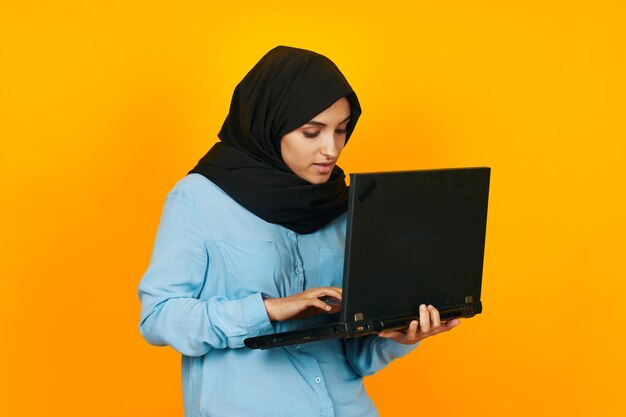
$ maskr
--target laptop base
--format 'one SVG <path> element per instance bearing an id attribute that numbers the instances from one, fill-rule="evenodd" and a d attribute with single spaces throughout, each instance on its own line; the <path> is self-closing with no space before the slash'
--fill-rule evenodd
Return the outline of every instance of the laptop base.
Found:
<path id="1" fill-rule="evenodd" d="M 419 320 L 419 316 L 410 315 L 399 317 L 356 321 L 352 322 L 337 322 L 285 332 L 252 337 L 244 340 L 245 346 L 252 349 L 265 349 L 296 344 L 300 344 L 334 338 L 357 338 L 384 331 L 399 330 L 408 328 L 412 320 Z M 482 312 L 482 302 L 477 302 L 456 307 L 444 308 L 440 310 L 440 317 L 443 322 L 456 318 L 469 318 Z"/>

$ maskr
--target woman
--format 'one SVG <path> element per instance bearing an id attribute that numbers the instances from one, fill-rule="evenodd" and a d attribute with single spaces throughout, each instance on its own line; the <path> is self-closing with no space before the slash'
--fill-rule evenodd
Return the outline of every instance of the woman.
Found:
<path id="1" fill-rule="evenodd" d="M 280 46 L 267 53 L 236 87 L 228 116 L 218 136 L 222 141 L 214 145 L 189 174 L 179 181 L 167 197 L 150 264 L 138 288 L 142 306 L 140 330 L 150 344 L 171 346 L 182 354 L 185 417 L 225 416 L 230 417 L 275 416 L 372 416 L 379 415 L 363 388 L 362 376 L 372 374 L 414 348 L 418 341 L 456 326 L 458 319 L 442 325 L 436 308 L 421 306 L 419 329 L 417 320 L 404 332 L 396 331 L 350 340 L 336 339 L 267 350 L 249 350 L 242 345 L 245 338 L 325 322 L 339 310 L 348 191 L 343 172 L 336 164 L 343 147 L 352 134 L 361 111 L 357 96 L 336 66 L 327 58 L 311 51 Z"/>

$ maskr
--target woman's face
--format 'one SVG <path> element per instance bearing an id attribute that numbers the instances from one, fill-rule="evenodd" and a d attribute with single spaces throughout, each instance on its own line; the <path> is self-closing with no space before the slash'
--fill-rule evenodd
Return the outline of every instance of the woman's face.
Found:
<path id="1" fill-rule="evenodd" d="M 346 127 L 350 117 L 350 105 L 346 97 L 342 97 L 331 106 L 305 124 L 283 136 L 280 142 L 282 157 L 287 166 L 299 177 L 313 184 L 319 184 L 327 182 L 345 144 L 346 136 Z"/>

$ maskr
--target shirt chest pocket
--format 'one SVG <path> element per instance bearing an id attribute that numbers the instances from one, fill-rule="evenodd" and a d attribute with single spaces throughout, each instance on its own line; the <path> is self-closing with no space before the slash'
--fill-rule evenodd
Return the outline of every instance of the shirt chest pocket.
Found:
<path id="1" fill-rule="evenodd" d="M 272 297 L 278 296 L 281 279 L 281 264 L 279 250 L 275 241 L 246 240 L 221 240 L 215 242 L 223 265 L 223 273 L 224 285 L 229 296 L 240 298 L 259 292 Z"/>
<path id="2" fill-rule="evenodd" d="M 318 273 L 317 286 L 329 286 L 342 287 L 343 276 L 344 256 L 343 250 L 339 250 L 327 248 L 318 248 Z"/>

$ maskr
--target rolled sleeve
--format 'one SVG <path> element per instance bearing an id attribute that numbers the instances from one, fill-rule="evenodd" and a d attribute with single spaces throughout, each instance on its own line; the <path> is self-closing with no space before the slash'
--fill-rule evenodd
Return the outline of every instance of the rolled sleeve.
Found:
<path id="1" fill-rule="evenodd" d="M 231 348 L 238 348 L 244 346 L 243 340 L 246 338 L 264 334 L 273 333 L 274 330 L 268 317 L 263 301 L 261 293 L 255 293 L 240 299 L 233 300 L 229 300 L 223 297 L 216 297 L 210 300 L 208 304 L 209 316 L 210 320 L 214 327 L 218 328 L 226 341 L 227 346 Z"/>
<path id="2" fill-rule="evenodd" d="M 350 365 L 357 374 L 363 376 L 372 375 L 385 367 L 394 360 L 404 356 L 416 348 L 419 344 L 406 345 L 398 343 L 392 340 L 373 335 L 366 337 L 346 340 L 345 347 L 346 356 Z"/>

